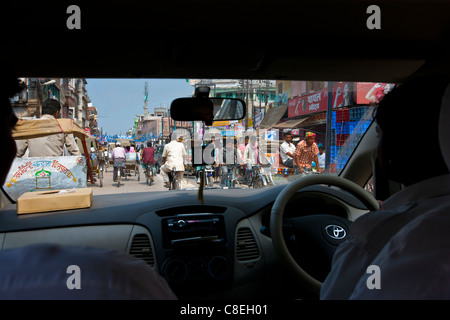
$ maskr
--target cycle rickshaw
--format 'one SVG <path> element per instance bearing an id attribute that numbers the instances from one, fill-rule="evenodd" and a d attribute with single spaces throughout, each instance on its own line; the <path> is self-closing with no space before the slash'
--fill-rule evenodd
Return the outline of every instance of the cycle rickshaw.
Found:
<path id="1" fill-rule="evenodd" d="M 99 142 L 95 137 L 91 136 L 85 139 L 86 143 L 87 150 L 87 154 L 84 152 L 81 140 L 79 138 L 75 138 L 77 143 L 78 147 L 83 155 L 87 158 L 89 157 L 91 164 L 91 172 L 94 179 L 98 179 L 100 187 L 103 187 L 103 171 L 105 170 L 105 166 L 106 162 Z"/>

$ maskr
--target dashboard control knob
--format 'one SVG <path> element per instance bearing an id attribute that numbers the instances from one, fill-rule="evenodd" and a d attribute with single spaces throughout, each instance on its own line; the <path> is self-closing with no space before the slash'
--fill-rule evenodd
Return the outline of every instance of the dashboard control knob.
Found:
<path id="1" fill-rule="evenodd" d="M 222 256 L 215 256 L 209 261 L 208 270 L 211 276 L 216 280 L 225 280 L 229 275 L 231 270 L 229 261 L 226 257 Z"/>
<path id="2" fill-rule="evenodd" d="M 167 261 L 163 267 L 163 273 L 166 279 L 169 283 L 179 285 L 183 283 L 184 283 L 187 278 L 188 274 L 188 267 L 186 263 L 182 260 L 178 259 L 172 259 L 168 261 Z"/>
<path id="3" fill-rule="evenodd" d="M 193 279 L 198 280 L 202 280 L 202 281 L 207 279 L 209 275 L 208 274 L 208 267 L 207 262 L 202 259 L 195 259 L 190 262 L 189 263 L 189 269 L 190 275 Z"/>

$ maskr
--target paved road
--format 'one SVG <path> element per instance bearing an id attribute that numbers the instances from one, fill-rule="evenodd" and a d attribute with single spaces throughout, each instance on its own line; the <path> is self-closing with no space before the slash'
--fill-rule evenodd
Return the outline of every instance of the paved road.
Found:
<path id="1" fill-rule="evenodd" d="M 140 179 L 138 182 L 138 176 L 132 171 L 130 176 L 121 179 L 121 184 L 119 188 L 117 182 L 113 182 L 113 168 L 109 167 L 105 173 L 104 171 L 103 183 L 103 187 L 100 188 L 98 178 L 96 183 L 92 184 L 88 182 L 87 187 L 92 187 L 94 196 L 95 195 L 123 193 L 147 192 L 156 191 L 164 191 L 168 189 L 163 186 L 163 180 L 161 175 L 157 175 L 155 178 L 155 182 L 151 186 L 147 186 L 145 177 L 142 170 L 140 173 Z M 192 176 L 188 179 L 183 179 L 182 187 L 196 187 L 197 185 Z"/>
<path id="2" fill-rule="evenodd" d="M 99 180 L 94 185 L 88 182 L 87 187 L 93 188 L 93 194 L 96 195 L 143 192 L 162 191 L 169 190 L 163 186 L 163 180 L 160 174 L 155 177 L 155 182 L 150 186 L 146 185 L 145 177 L 142 170 L 140 172 L 140 178 L 138 182 L 138 177 L 133 171 L 129 177 L 122 178 L 120 187 L 117 186 L 117 182 L 113 182 L 113 168 L 109 167 L 105 173 L 104 171 L 103 187 L 99 187 Z M 185 174 L 182 184 L 182 188 L 199 188 L 193 176 L 186 177 Z M 287 179 L 282 179 L 287 181 L 277 180 L 277 184 L 284 184 L 288 183 Z M 248 188 L 245 184 L 241 184 L 242 187 Z M 215 183 L 214 186 L 219 186 L 219 183 Z"/>

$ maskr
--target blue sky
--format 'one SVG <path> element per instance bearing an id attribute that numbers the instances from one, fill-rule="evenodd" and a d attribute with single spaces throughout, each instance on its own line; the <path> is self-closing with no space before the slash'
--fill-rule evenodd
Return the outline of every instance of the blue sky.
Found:
<path id="1" fill-rule="evenodd" d="M 173 100 L 180 97 L 186 97 L 191 96 L 194 88 L 187 83 L 185 79 L 87 79 L 86 89 L 93 106 L 97 108 L 98 114 L 98 126 L 99 130 L 103 127 L 103 133 L 108 135 L 123 134 L 133 126 L 135 116 L 144 113 L 144 90 L 145 82 L 148 82 L 149 99 L 148 104 L 150 113 L 155 107 L 158 108 L 164 106 L 168 108 Z"/>

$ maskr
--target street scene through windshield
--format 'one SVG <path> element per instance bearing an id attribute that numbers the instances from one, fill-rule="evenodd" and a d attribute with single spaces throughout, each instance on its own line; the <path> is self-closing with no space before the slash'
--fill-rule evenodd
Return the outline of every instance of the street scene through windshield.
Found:
<path id="1" fill-rule="evenodd" d="M 179 189 L 214 188 L 265 188 L 288 183 L 303 176 L 313 174 L 340 174 L 362 136 L 371 123 L 374 106 L 394 85 L 386 83 L 351 82 L 200 79 L 159 80 L 36 78 L 21 78 L 25 89 L 11 101 L 18 118 L 23 120 L 42 119 L 70 119 L 84 131 L 86 140 L 74 136 L 73 141 L 64 141 L 58 154 L 48 152 L 45 142 L 37 139 L 52 141 L 52 136 L 30 140 L 17 139 L 18 153 L 3 189 L 15 200 L 24 192 L 63 188 L 94 187 L 94 194 L 122 192 L 146 192 Z M 170 116 L 170 102 L 176 98 L 192 96 L 197 88 L 209 87 L 209 97 L 243 100 L 246 105 L 245 116 L 242 120 L 214 121 L 208 126 L 202 121 L 175 121 Z M 46 110 L 50 100 L 58 112 Z M 50 179 L 51 174 L 60 176 L 59 180 Z M 166 91 L 157 86 L 157 82 L 163 83 Z M 370 181 L 365 189 L 371 191 Z M 161 96 L 165 91 L 171 95 Z"/>
<path id="2" fill-rule="evenodd" d="M 156 300 L 145 310 L 172 318 L 259 316 L 280 319 L 312 313 L 339 318 L 351 313 L 341 307 L 321 308 L 307 301 L 332 300 L 450 300 L 449 246 L 450 206 L 450 69 L 448 45 L 450 38 L 450 1 L 316 1 L 172 1 L 77 1 L 9 1 L 1 18 L 5 56 L 0 94 L 3 100 L 0 137 L 4 151 L 0 160 L 0 300 Z"/>

